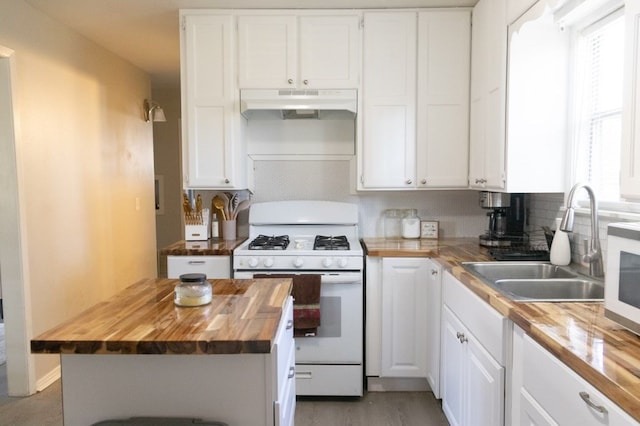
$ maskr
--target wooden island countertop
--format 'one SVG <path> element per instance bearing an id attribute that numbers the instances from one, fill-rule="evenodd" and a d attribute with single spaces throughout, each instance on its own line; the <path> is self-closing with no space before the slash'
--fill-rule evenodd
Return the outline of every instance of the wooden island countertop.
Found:
<path id="1" fill-rule="evenodd" d="M 174 288 L 178 281 L 174 279 L 145 279 L 131 285 L 115 296 L 86 310 L 74 318 L 55 327 L 31 340 L 31 353 L 92 354 L 219 354 L 269 353 L 283 312 L 283 308 L 292 288 L 292 279 L 249 279 L 245 280 L 219 279 L 209 280 L 213 287 L 213 300 L 210 304 L 198 307 L 179 307 L 174 304 Z"/>
<path id="2" fill-rule="evenodd" d="M 433 240 L 387 240 L 380 238 L 364 238 L 363 242 L 367 256 L 386 257 L 430 257 L 439 262 L 448 271 L 483 300 L 526 332 L 531 337 L 597 389 L 616 403 L 635 419 L 640 421 L 640 338 L 604 316 L 604 306 L 602 302 L 583 303 L 577 302 L 555 303 L 520 303 L 511 300 L 466 271 L 460 263 L 466 261 L 490 261 L 488 250 L 480 246 L 476 238 L 461 238 Z"/>

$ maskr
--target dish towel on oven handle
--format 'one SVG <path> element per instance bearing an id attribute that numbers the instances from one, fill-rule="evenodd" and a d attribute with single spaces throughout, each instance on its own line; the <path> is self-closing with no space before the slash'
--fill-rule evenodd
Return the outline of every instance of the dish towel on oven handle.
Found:
<path id="1" fill-rule="evenodd" d="M 293 282 L 292 294 L 294 301 L 294 337 L 313 337 L 317 335 L 317 330 L 321 323 L 320 301 L 321 279 L 321 274 L 255 274 L 253 278 L 292 278 Z"/>

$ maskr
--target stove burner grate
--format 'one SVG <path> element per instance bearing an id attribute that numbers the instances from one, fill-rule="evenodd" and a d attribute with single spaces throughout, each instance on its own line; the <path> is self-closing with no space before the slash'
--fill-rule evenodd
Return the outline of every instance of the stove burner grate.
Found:
<path id="1" fill-rule="evenodd" d="M 285 250 L 289 244 L 289 235 L 273 236 L 267 236 L 262 234 L 257 236 L 254 240 L 250 242 L 248 248 L 251 250 Z"/>
<path id="2" fill-rule="evenodd" d="M 316 250 L 350 250 L 350 245 L 346 236 L 324 236 L 318 235 L 315 237 L 313 249 Z"/>

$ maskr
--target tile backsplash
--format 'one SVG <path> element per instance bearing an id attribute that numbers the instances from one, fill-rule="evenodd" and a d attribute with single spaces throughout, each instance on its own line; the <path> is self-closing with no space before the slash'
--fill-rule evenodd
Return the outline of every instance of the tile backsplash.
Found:
<path id="1" fill-rule="evenodd" d="M 383 237 L 382 217 L 384 210 L 392 208 L 416 208 L 421 219 L 439 220 L 441 237 L 475 237 L 483 233 L 487 223 L 486 212 L 478 206 L 478 192 L 469 190 L 435 191 L 382 191 L 353 193 L 350 183 L 352 174 L 350 161 L 326 160 L 271 160 L 254 162 L 255 192 L 253 202 L 300 199 L 325 200 L 355 203 L 359 204 L 360 220 L 360 233 L 362 237 Z"/>

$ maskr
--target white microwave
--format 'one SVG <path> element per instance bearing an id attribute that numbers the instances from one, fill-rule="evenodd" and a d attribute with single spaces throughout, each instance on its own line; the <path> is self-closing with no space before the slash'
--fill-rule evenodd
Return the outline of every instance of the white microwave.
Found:
<path id="1" fill-rule="evenodd" d="M 630 223 L 617 223 L 609 224 L 607 235 L 607 264 L 605 276 L 605 316 L 640 336 L 640 223 Z"/>

